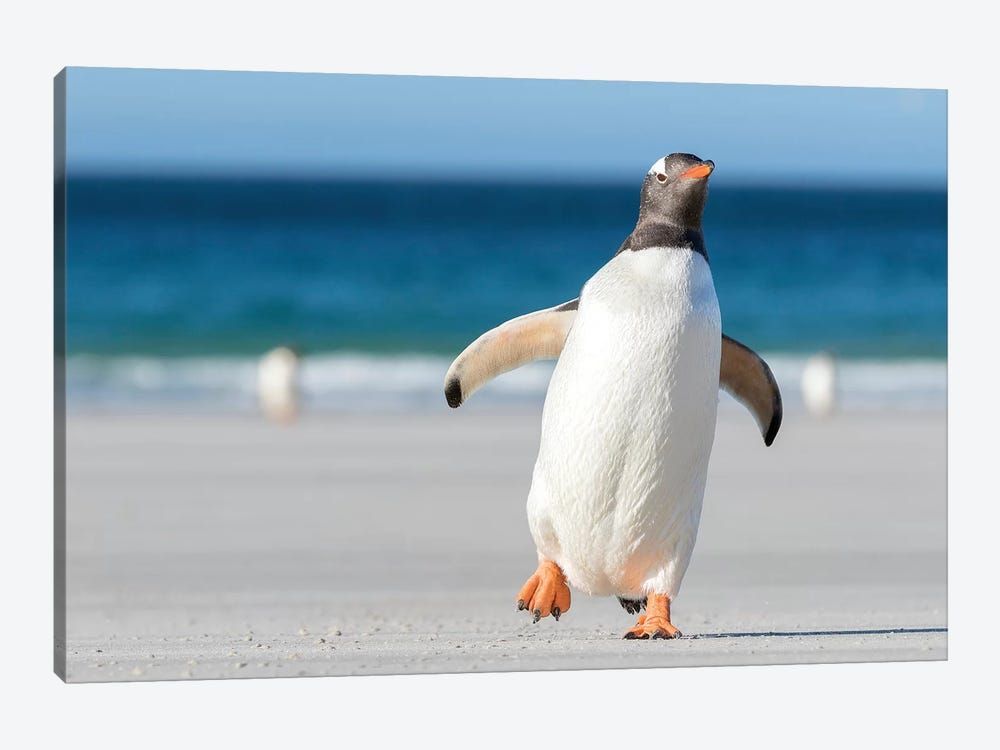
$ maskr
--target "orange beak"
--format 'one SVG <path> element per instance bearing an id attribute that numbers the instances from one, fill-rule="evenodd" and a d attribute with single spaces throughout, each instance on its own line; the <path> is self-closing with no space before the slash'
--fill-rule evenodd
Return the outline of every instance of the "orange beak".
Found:
<path id="1" fill-rule="evenodd" d="M 707 177 L 714 170 L 714 164 L 711 162 L 707 162 L 688 169 L 680 175 L 681 178 L 696 179 L 701 179 Z"/>

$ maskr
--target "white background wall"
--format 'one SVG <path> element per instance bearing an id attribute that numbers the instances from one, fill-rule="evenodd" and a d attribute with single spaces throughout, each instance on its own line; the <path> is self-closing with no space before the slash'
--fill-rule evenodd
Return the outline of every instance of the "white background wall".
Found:
<path id="1" fill-rule="evenodd" d="M 996 658 L 996 500 L 994 371 L 985 365 L 995 347 L 997 243 L 995 23 L 960 3 L 850 2 L 618 3 L 420 3 L 188 2 L 10 3 L 0 25 L 0 263 L 0 379 L 0 424 L 2 596 L 0 682 L 3 691 L 1 733 L 8 746 L 197 747 L 341 745 L 346 741 L 401 744 L 423 732 L 435 745 L 574 747 L 641 743 L 715 748 L 725 744 L 811 747 L 965 745 L 992 719 Z M 702 669 L 683 670 L 64 686 L 51 673 L 51 78 L 66 64 L 85 65 L 882 86 L 945 87 L 950 90 L 950 659 L 949 663 Z"/>

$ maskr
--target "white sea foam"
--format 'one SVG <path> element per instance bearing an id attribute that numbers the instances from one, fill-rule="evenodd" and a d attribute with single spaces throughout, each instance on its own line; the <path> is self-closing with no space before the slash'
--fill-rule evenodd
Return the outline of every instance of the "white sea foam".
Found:
<path id="1" fill-rule="evenodd" d="M 82 355 L 70 357 L 66 366 L 69 409 L 170 409 L 253 410 L 256 406 L 257 360 L 251 357 L 101 357 Z M 354 353 L 332 353 L 309 356 L 303 359 L 300 382 L 304 409 L 322 410 L 383 410 L 443 408 L 443 381 L 450 359 L 431 355 L 378 355 Z M 946 406 L 947 367 L 943 359 L 870 360 L 841 360 L 838 364 L 839 401 L 844 410 L 889 409 L 934 409 Z M 475 394 L 477 405 L 538 405 L 543 400 L 554 363 L 540 361 L 501 376 Z M 786 355 L 766 356 L 781 387 L 787 410 L 801 408 L 800 381 L 806 358 Z"/>

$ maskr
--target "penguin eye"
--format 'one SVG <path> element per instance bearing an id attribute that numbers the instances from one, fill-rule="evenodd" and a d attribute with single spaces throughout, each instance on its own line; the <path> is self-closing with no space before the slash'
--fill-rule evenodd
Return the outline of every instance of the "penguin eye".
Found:
<path id="1" fill-rule="evenodd" d="M 667 181 L 667 177 L 665 174 L 661 173 L 657 173 L 656 178 L 660 183 L 664 183 Z"/>

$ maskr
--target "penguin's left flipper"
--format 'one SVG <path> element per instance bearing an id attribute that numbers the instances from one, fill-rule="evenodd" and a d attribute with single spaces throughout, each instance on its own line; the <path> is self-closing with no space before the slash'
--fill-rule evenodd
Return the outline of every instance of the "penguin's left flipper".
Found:
<path id="1" fill-rule="evenodd" d="M 754 416 L 761 431 L 766 446 L 771 446 L 782 422 L 782 404 L 781 395 L 776 381 L 767 363 L 756 353 L 741 343 L 723 334 L 722 339 L 720 378 L 720 387 L 746 406 Z"/>
<path id="2" fill-rule="evenodd" d="M 483 334 L 469 345 L 450 366 L 445 378 L 445 396 L 450 407 L 457 408 L 482 385 L 499 375 L 534 360 L 558 358 L 577 313 L 578 298 L 560 305 L 514 318 Z"/>

